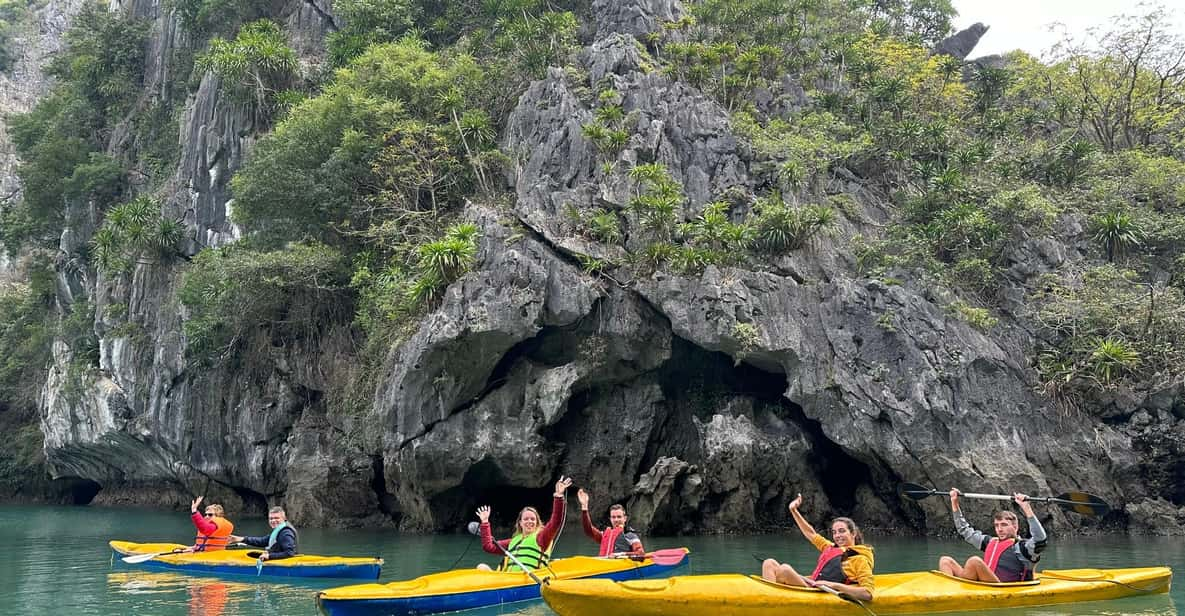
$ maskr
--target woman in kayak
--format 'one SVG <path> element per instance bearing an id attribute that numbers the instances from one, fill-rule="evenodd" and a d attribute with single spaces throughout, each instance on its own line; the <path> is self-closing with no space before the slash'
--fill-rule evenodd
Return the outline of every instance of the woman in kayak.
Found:
<path id="1" fill-rule="evenodd" d="M 995 536 L 990 536 L 971 527 L 964 517 L 959 506 L 959 490 L 952 488 L 949 493 L 956 530 L 964 540 L 984 552 L 984 557 L 972 556 L 962 565 L 950 556 L 941 556 L 938 569 L 947 574 L 964 579 L 987 582 L 1012 582 L 1032 580 L 1034 570 L 1047 541 L 1046 533 L 1036 516 L 1026 495 L 1017 493 L 1013 498 L 1026 517 L 1031 537 L 1023 540 L 1018 537 L 1019 527 L 1017 517 L 1012 511 L 1002 510 L 995 513 L 993 521 Z"/>
<path id="2" fill-rule="evenodd" d="M 198 496 L 191 504 L 191 520 L 195 527 L 197 532 L 194 546 L 185 547 L 185 552 L 198 552 L 222 550 L 230 543 L 230 537 L 235 526 L 224 517 L 225 513 L 223 507 L 218 504 L 209 504 L 204 509 L 204 514 L 198 514 L 197 510 L 203 500 L 203 496 Z"/>
<path id="3" fill-rule="evenodd" d="M 832 542 L 817 533 L 798 510 L 803 497 L 800 493 L 789 505 L 789 510 L 801 532 L 821 553 L 813 573 L 809 576 L 802 576 L 789 565 L 781 563 L 771 558 L 764 561 L 762 567 L 762 577 L 767 580 L 794 586 L 825 586 L 856 599 L 867 601 L 872 599 L 875 586 L 873 572 L 874 559 L 872 546 L 864 545 L 861 531 L 851 519 L 844 517 L 836 518 L 831 522 Z"/>
<path id="4" fill-rule="evenodd" d="M 564 497 L 572 482 L 571 478 L 562 477 L 556 482 L 553 497 L 552 510 L 546 525 L 540 527 L 540 515 L 534 507 L 525 507 L 520 511 L 512 538 L 495 542 L 493 538 L 489 518 L 491 510 L 489 506 L 480 506 L 476 512 L 480 521 L 480 532 L 483 550 L 489 553 L 501 556 L 508 552 L 529 569 L 535 569 L 543 565 L 552 543 L 564 524 L 566 507 Z M 505 558 L 502 569 L 508 571 L 520 571 L 520 567 L 511 559 Z M 478 569 L 490 570 L 489 566 L 483 563 L 478 565 Z"/>

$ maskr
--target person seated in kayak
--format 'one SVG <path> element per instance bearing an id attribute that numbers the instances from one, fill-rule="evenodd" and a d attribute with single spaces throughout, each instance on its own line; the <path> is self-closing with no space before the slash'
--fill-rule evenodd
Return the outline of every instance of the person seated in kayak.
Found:
<path id="1" fill-rule="evenodd" d="M 204 514 L 198 514 L 198 508 L 204 497 L 198 496 L 191 504 L 191 519 L 197 531 L 195 544 L 182 550 L 186 553 L 224 550 L 230 541 L 230 537 L 235 526 L 224 517 L 225 513 L 223 507 L 218 504 L 209 504 L 204 509 Z"/>
<path id="2" fill-rule="evenodd" d="M 564 497 L 572 482 L 570 478 L 562 477 L 556 482 L 553 496 L 552 511 L 545 526 L 540 527 L 540 515 L 534 507 L 525 507 L 519 513 L 512 538 L 495 542 L 492 533 L 489 518 L 491 510 L 489 506 L 481 506 L 476 510 L 479 518 L 482 547 L 485 552 L 502 556 L 504 550 L 515 556 L 526 568 L 535 569 L 543 565 L 552 543 L 564 524 L 566 507 Z M 508 571 L 521 571 L 519 567 L 512 559 L 504 558 L 502 569 Z M 492 569 L 483 563 L 478 565 L 478 569 L 487 570 Z"/>
<path id="3" fill-rule="evenodd" d="M 989 582 L 1011 582 L 1031 580 L 1042 550 L 1046 546 L 1047 535 L 1034 513 L 1027 496 L 1018 492 L 1013 498 L 1025 515 L 1031 537 L 1023 540 L 1018 536 L 1019 528 L 1017 517 L 1012 511 L 1005 510 L 997 511 L 993 517 L 995 538 L 970 527 L 959 508 L 959 490 L 952 488 L 950 494 L 952 513 L 956 529 L 963 539 L 980 550 L 984 551 L 984 556 L 971 556 L 962 566 L 951 556 L 941 556 L 938 568 L 946 574 L 970 580 Z"/>
<path id="4" fill-rule="evenodd" d="M 859 600 L 872 600 L 875 584 L 873 572 L 874 560 L 873 547 L 863 544 L 862 532 L 850 518 L 838 517 L 831 521 L 832 542 L 818 534 L 798 510 L 803 496 L 799 493 L 789 505 L 789 510 L 803 536 L 821 551 L 814 572 L 809 576 L 802 576 L 789 565 L 781 563 L 771 558 L 762 563 L 762 577 L 767 580 L 794 586 L 825 586 Z"/>
<path id="5" fill-rule="evenodd" d="M 285 510 L 279 506 L 270 508 L 268 515 L 268 523 L 272 530 L 269 535 L 259 536 L 230 536 L 231 541 L 267 548 L 256 557 L 260 560 L 274 560 L 288 558 L 297 555 L 297 534 L 293 526 L 287 522 Z"/>
<path id="6" fill-rule="evenodd" d="M 640 538 L 635 530 L 627 526 L 628 517 L 623 506 L 619 504 L 612 505 L 609 509 L 609 516 L 610 526 L 602 530 L 598 530 L 593 524 L 588 510 L 590 495 L 582 488 L 576 492 L 581 509 L 581 520 L 584 532 L 590 539 L 599 544 L 598 556 L 605 557 L 617 554 L 627 554 L 635 556 L 644 556 L 645 552 Z"/>

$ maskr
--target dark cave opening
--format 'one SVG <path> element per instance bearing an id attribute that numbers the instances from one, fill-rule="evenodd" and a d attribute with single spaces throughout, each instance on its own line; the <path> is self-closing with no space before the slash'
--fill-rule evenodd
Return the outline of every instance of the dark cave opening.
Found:
<path id="1" fill-rule="evenodd" d="M 373 455 L 372 460 L 372 475 L 370 485 L 375 494 L 379 510 L 397 523 L 401 516 L 398 506 L 398 500 L 386 488 L 385 465 L 383 455 Z"/>
<path id="2" fill-rule="evenodd" d="M 806 462 L 820 482 L 827 497 L 837 514 L 849 513 L 856 504 L 857 488 L 863 484 L 872 485 L 872 473 L 868 465 L 853 456 L 825 434 L 819 421 L 807 417 L 801 406 L 784 397 L 788 386 L 785 373 L 767 371 L 744 362 L 737 363 L 725 353 L 709 351 L 678 337 L 672 337 L 672 356 L 660 370 L 659 378 L 668 409 L 666 421 L 657 429 L 640 467 L 643 472 L 652 467 L 659 457 L 673 455 L 693 464 L 702 458 L 691 416 L 707 422 L 729 398 L 744 397 L 754 400 L 754 411 L 769 412 L 779 421 L 800 431 L 811 446 Z M 779 503 L 776 508 L 758 513 L 759 518 L 782 521 L 785 513 Z M 794 486 L 785 486 L 788 492 Z"/>
<path id="3" fill-rule="evenodd" d="M 546 522 L 550 513 L 554 486 L 549 484 L 539 488 L 509 485 L 505 476 L 493 460 L 486 458 L 471 466 L 464 475 L 460 486 L 445 491 L 433 497 L 431 503 L 432 511 L 438 514 L 437 523 L 446 530 L 454 528 L 464 528 L 469 521 L 476 520 L 476 508 L 486 504 L 491 507 L 491 521 L 496 535 L 509 534 L 521 509 L 526 506 L 537 508 L 542 522 Z"/>
<path id="4" fill-rule="evenodd" d="M 241 500 L 243 504 L 243 511 L 239 514 L 245 517 L 265 516 L 269 506 L 267 497 L 263 494 L 247 488 L 239 486 L 232 486 L 233 491 Z"/>
<path id="5" fill-rule="evenodd" d="M 70 478 L 68 488 L 69 502 L 74 505 L 84 506 L 90 504 L 101 490 L 102 486 L 93 480 L 81 478 Z"/>

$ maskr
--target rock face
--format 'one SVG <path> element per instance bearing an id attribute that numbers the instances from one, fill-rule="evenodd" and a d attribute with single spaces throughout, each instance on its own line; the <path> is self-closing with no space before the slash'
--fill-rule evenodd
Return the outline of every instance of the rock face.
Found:
<path id="1" fill-rule="evenodd" d="M 962 61 L 967 58 L 989 28 L 982 23 L 976 23 L 939 42 L 932 51 L 936 54 L 948 55 Z"/>
<path id="2" fill-rule="evenodd" d="M 1132 528 L 1180 532 L 1182 395 L 1179 390 L 1118 402 L 1113 421 L 1065 415 L 1034 393 L 1034 371 L 1019 361 L 1027 338 L 1013 327 L 991 337 L 948 315 L 927 290 L 858 277 L 837 242 L 794 253 L 762 271 L 709 267 L 699 275 L 595 276 L 581 268 L 580 257 L 622 260 L 626 247 L 597 244 L 572 233 L 569 213 L 600 208 L 626 214 L 634 189 L 624 171 L 636 163 L 661 162 L 688 196 L 683 218 L 692 218 L 710 201 L 757 190 L 753 164 L 731 129 L 729 113 L 703 94 L 648 68 L 642 38 L 683 14 L 678 1 L 596 1 L 595 40 L 579 55 L 588 83 L 555 69 L 529 87 L 507 122 L 503 149 L 518 163 L 509 179 L 516 198 L 508 212 L 470 203 L 465 214 L 483 229 L 477 269 L 449 287 L 439 308 L 385 358 L 373 396 L 360 412 L 345 412 L 327 401 L 359 362 L 348 329 L 334 326 L 301 343 L 283 347 L 259 340 L 256 361 L 210 368 L 186 361 L 176 264 L 142 265 L 119 281 L 75 275 L 77 293 L 93 296 L 102 348 L 100 369 L 80 379 L 69 372 L 69 348 L 59 344 L 43 400 L 46 451 L 56 475 L 95 481 L 98 501 L 182 505 L 195 493 L 220 500 L 236 513 L 283 501 L 294 519 L 304 525 L 395 525 L 408 530 L 455 529 L 483 502 L 504 522 L 523 504 L 545 504 L 557 475 L 571 475 L 593 495 L 595 511 L 623 501 L 637 527 L 657 532 L 727 531 L 785 526 L 785 505 L 801 491 L 812 514 L 849 514 L 870 528 L 947 528 L 947 506 L 937 498 L 916 505 L 894 493 L 900 481 L 1039 494 L 1086 488 L 1127 510 Z M 255 140 L 250 115 L 219 98 L 217 84 L 207 75 L 187 105 L 181 128 L 183 150 L 168 208 L 188 225 L 191 252 L 235 240 L 227 182 Z M 607 161 L 581 133 L 595 110 L 584 91 L 615 89 L 628 119 L 629 142 Z M 1035 242 L 1016 248 L 1010 276 L 1025 280 L 1079 255 L 1073 246 Z M 333 22 L 326 5 L 293 1 L 286 9 L 291 37 L 307 52 Z M 850 175 L 834 183 L 863 213 L 851 220 L 878 220 L 886 206 Z M 984 30 L 982 26 L 943 46 L 939 52 L 964 57 Z M 155 15 L 162 54 L 176 29 L 166 15 Z M 1082 523 L 1051 509 L 1046 516 L 1054 527 Z M 852 221 L 844 232 L 868 231 Z M 967 503 L 974 516 L 988 507 Z M 802 89 L 789 79 L 786 95 Z"/>

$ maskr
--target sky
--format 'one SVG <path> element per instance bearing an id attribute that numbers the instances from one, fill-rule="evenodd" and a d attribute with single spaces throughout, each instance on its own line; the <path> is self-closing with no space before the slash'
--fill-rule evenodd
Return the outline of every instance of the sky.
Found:
<path id="1" fill-rule="evenodd" d="M 1002 53 L 1019 48 L 1041 59 L 1049 48 L 1060 39 L 1059 35 L 1048 30 L 1048 24 L 1059 21 L 1079 37 L 1091 26 L 1108 24 L 1112 16 L 1124 13 L 1139 14 L 1134 1 L 1108 0 L 953 0 L 952 4 L 959 14 L 954 23 L 956 31 L 981 21 L 990 28 L 969 57 Z M 1182 6 L 1179 0 L 1166 0 L 1163 5 L 1169 7 Z M 1181 24 L 1183 10 L 1179 8 L 1175 11 L 1176 23 Z"/>

